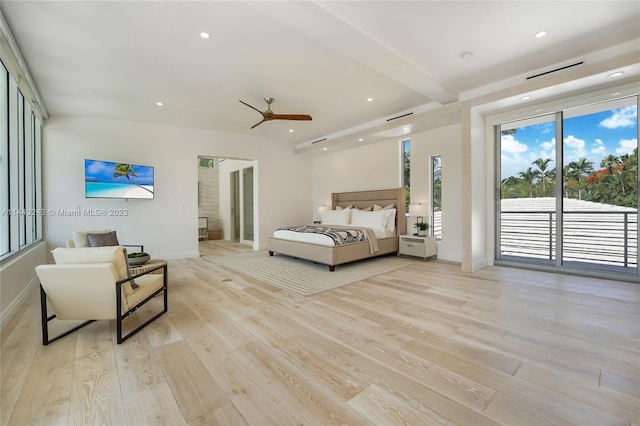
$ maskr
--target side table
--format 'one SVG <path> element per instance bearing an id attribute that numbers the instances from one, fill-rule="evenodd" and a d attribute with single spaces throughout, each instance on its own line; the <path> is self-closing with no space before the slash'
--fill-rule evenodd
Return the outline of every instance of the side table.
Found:
<path id="1" fill-rule="evenodd" d="M 147 262 L 141 265 L 134 266 L 129 268 L 131 275 L 135 275 L 143 273 L 158 266 L 162 266 L 167 264 L 166 260 L 160 259 L 152 259 Z M 162 274 L 164 269 L 159 269 L 151 273 L 153 274 Z"/>
<path id="2" fill-rule="evenodd" d="M 401 235 L 399 238 L 399 249 L 398 254 L 411 256 L 422 257 L 426 260 L 427 258 L 436 256 L 436 236 L 425 236 Z"/>

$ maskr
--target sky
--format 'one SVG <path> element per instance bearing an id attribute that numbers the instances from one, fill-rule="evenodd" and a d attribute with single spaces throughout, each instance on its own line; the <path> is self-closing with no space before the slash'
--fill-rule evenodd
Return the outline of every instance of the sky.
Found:
<path id="1" fill-rule="evenodd" d="M 637 107 L 633 105 L 576 117 L 565 119 L 564 124 L 564 160 L 565 164 L 583 157 L 594 163 L 594 169 L 600 169 L 601 160 L 609 155 L 620 156 L 627 153 L 632 153 L 637 146 Z M 519 172 L 524 171 L 528 168 L 537 169 L 532 163 L 539 158 L 550 159 L 548 171 L 556 167 L 555 158 L 556 152 L 555 123 L 551 122 L 518 128 L 515 134 L 509 135 L 503 135 L 501 139 L 501 180 L 511 176 L 519 177 Z"/>
<path id="2" fill-rule="evenodd" d="M 113 178 L 114 168 L 117 163 L 111 162 L 92 160 L 85 160 L 85 181 L 96 181 L 114 183 L 133 183 L 141 185 L 153 185 L 153 167 L 133 165 L 133 171 L 139 175 L 136 177 L 131 177 L 131 181 L 127 181 L 127 178 L 123 176 L 117 178 Z"/>

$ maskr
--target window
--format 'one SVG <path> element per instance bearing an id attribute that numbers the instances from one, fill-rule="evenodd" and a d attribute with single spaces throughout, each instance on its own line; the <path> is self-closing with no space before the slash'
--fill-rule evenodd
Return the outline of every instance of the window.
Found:
<path id="1" fill-rule="evenodd" d="M 401 186 L 405 188 L 406 204 L 405 211 L 409 212 L 410 194 L 410 139 L 400 141 L 401 147 L 401 168 L 402 172 L 401 177 Z"/>
<path id="2" fill-rule="evenodd" d="M 640 275 L 638 268 L 638 179 L 637 171 L 638 135 L 637 119 L 638 97 L 632 96 L 608 101 L 578 106 L 551 114 L 528 118 L 500 125 L 496 130 L 499 158 L 496 183 L 497 199 L 496 234 L 496 260 L 575 271 L 581 274 L 615 274 Z"/>
<path id="3" fill-rule="evenodd" d="M 442 240 L 442 159 L 440 155 L 431 156 L 431 167 L 432 177 L 431 181 L 432 185 L 431 190 L 431 227 L 433 231 L 433 235 L 438 239 Z"/>
<path id="4" fill-rule="evenodd" d="M 42 209 L 41 190 L 41 124 L 31 107 L 20 91 L 16 82 L 4 66 L 0 70 L 0 212 L 0 258 L 4 258 L 26 248 L 42 238 L 42 217 L 44 213 Z"/>

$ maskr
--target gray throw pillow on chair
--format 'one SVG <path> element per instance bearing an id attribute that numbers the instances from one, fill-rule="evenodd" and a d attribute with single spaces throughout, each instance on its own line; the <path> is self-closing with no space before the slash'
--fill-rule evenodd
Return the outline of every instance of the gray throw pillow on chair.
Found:
<path id="1" fill-rule="evenodd" d="M 120 246 L 116 235 L 116 231 L 112 231 L 107 233 L 87 234 L 87 238 L 89 242 L 90 247 Z"/>

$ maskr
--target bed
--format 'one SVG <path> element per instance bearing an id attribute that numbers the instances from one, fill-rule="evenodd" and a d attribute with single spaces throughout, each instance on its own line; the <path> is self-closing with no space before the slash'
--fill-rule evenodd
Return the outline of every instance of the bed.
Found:
<path id="1" fill-rule="evenodd" d="M 376 250 L 372 250 L 371 240 L 361 241 L 338 245 L 328 245 L 323 243 L 293 240 L 279 232 L 282 228 L 274 232 L 274 236 L 270 237 L 268 243 L 268 251 L 271 256 L 277 253 L 307 260 L 327 265 L 332 272 L 337 265 L 392 253 L 397 253 L 399 245 L 398 235 L 406 230 L 405 201 L 405 192 L 403 187 L 395 189 L 332 193 L 331 211 L 337 208 L 347 209 L 350 205 L 352 214 L 358 209 L 366 209 L 372 206 L 388 207 L 394 205 L 395 215 L 389 219 L 393 229 L 386 231 L 385 235 L 378 235 L 375 239 Z M 365 215 L 357 213 L 360 217 Z"/>

